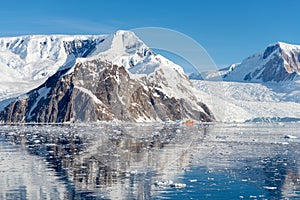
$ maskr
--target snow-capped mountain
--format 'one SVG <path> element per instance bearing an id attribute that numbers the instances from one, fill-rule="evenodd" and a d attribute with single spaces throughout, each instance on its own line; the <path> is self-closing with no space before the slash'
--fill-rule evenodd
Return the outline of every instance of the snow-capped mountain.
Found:
<path id="1" fill-rule="evenodd" d="M 60 67 L 68 62 L 73 63 L 75 62 L 76 57 L 85 57 L 92 53 L 96 49 L 96 45 L 102 42 L 106 36 L 77 36 L 55 35 L 34 35 L 32 36 L 25 36 L 5 38 L 0 38 L 0 81 L 1 85 L 0 90 L 0 101 L 8 98 L 9 97 L 14 97 L 32 89 L 43 83 L 46 79 L 55 73 L 58 69 Z M 0 105 L 0 109 L 4 106 Z"/>
<path id="2" fill-rule="evenodd" d="M 194 94 L 195 90 L 180 66 L 155 53 L 144 44 L 134 33 L 127 31 L 118 31 L 112 35 L 92 36 L 29 36 L 17 38 L 6 38 L 2 39 L 1 47 L 5 53 L 6 63 L 3 68 L 14 71 L 16 77 L 30 82 L 49 77 L 45 82 L 29 92 L 20 96 L 2 101 L 2 110 L 0 114 L 2 121 L 9 122 L 47 122 L 87 121 L 108 120 L 135 121 L 153 121 L 176 120 L 188 118 L 204 121 L 210 121 L 214 118 L 207 106 L 200 102 Z M 10 56 L 16 57 L 21 62 L 12 66 Z M 30 38 L 25 40 L 20 38 Z M 22 71 L 27 72 L 22 75 Z"/>
<path id="3" fill-rule="evenodd" d="M 234 64 L 227 68 L 216 71 L 209 71 L 190 75 L 190 79 L 194 79 L 193 83 L 200 91 L 203 102 L 207 104 L 211 109 L 218 121 L 234 122 L 257 121 L 300 121 L 300 83 L 299 79 L 300 69 L 300 46 L 287 44 L 280 42 L 269 46 L 263 51 L 247 58 L 240 63 Z"/>
<path id="4" fill-rule="evenodd" d="M 189 77 L 192 79 L 203 79 L 208 80 L 216 78 L 216 76 L 221 76 L 225 81 L 254 82 L 274 82 L 289 81 L 297 79 L 300 73 L 300 45 L 295 45 L 280 42 L 273 44 L 269 45 L 264 51 L 255 54 L 247 58 L 240 63 L 236 63 L 225 69 L 223 69 L 217 72 L 210 72 L 202 73 L 203 78 L 197 74 L 193 74 Z"/>
<path id="5" fill-rule="evenodd" d="M 69 54 L 71 54 L 77 57 L 86 57 L 94 50 L 96 45 L 102 41 L 105 36 L 77 36 L 55 35 L 34 35 L 32 36 L 25 36 L 6 38 L 0 38 L 0 53 L 1 81 L 10 80 L 22 80 L 24 81 L 40 79 L 44 77 L 48 77 L 54 74 L 60 66 L 64 64 Z"/>

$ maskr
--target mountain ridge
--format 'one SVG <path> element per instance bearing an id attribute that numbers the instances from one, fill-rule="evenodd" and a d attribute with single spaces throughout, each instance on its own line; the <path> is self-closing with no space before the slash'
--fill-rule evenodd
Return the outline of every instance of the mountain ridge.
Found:
<path id="1" fill-rule="evenodd" d="M 109 121 L 113 120 L 128 121 L 157 121 L 180 120 L 189 118 L 201 121 L 214 121 L 213 115 L 205 104 L 201 103 L 194 93 L 195 89 L 184 73 L 181 67 L 161 56 L 157 55 L 140 40 L 134 33 L 127 31 L 118 31 L 114 34 L 95 39 L 70 41 L 66 42 L 60 40 L 56 53 L 65 59 L 63 64 L 55 66 L 56 70 L 54 74 L 48 73 L 46 81 L 23 95 L 7 101 L 0 114 L 0 119 L 5 123 L 34 122 L 45 123 L 83 121 Z M 39 46 L 45 45 L 39 41 Z M 44 58 L 41 54 L 39 58 Z"/>
<path id="2" fill-rule="evenodd" d="M 268 122 L 295 122 L 300 121 L 300 98 L 299 60 L 300 46 L 287 44 L 287 43 L 278 42 L 267 46 L 263 51 L 249 56 L 240 63 L 233 64 L 227 68 L 216 71 L 209 71 L 190 75 L 190 79 L 193 79 L 194 86 L 198 88 L 203 98 L 203 102 L 207 104 L 211 109 L 215 116 L 217 121 L 226 122 L 259 122 L 263 123 Z"/>
<path id="3" fill-rule="evenodd" d="M 253 54 L 242 61 L 242 62 L 233 64 L 226 68 L 216 71 L 196 73 L 190 75 L 190 79 L 196 79 L 213 80 L 220 76 L 224 81 L 251 82 L 274 82 L 291 81 L 296 80 L 296 78 L 300 73 L 300 45 L 289 44 L 282 42 L 277 42 L 267 46 L 263 51 Z"/>

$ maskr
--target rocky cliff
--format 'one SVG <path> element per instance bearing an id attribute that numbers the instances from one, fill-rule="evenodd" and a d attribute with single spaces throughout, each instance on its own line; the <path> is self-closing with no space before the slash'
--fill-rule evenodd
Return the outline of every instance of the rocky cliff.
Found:
<path id="1" fill-rule="evenodd" d="M 143 121 L 156 121 L 179 120 L 189 118 L 201 121 L 213 121 L 214 117 L 205 104 L 201 103 L 194 94 L 194 88 L 179 66 L 154 53 L 141 42 L 133 33 L 122 31 L 96 43 L 84 41 L 63 43 L 68 55 L 65 64 L 60 67 L 56 73 L 48 78 L 46 82 L 34 89 L 12 100 L 0 113 L 0 119 L 7 123 L 30 122 L 49 123 L 83 121 L 107 121 L 114 120 L 138 122 Z"/>
<path id="2" fill-rule="evenodd" d="M 195 73 L 189 76 L 192 79 L 200 79 L 211 80 L 216 79 L 217 76 L 221 77 L 223 80 L 228 81 L 251 82 L 272 82 L 291 81 L 296 79 L 296 77 L 299 77 L 300 71 L 300 46 L 279 42 L 274 44 L 269 45 L 265 50 L 259 53 L 252 55 L 245 59 L 240 63 L 234 64 L 229 67 L 225 69 L 220 70 L 216 72 L 204 72 L 200 75 L 199 73 Z"/>

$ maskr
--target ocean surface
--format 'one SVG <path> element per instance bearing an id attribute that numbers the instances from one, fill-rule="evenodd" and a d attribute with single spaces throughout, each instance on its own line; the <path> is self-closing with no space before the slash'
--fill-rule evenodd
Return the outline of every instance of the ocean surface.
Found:
<path id="1" fill-rule="evenodd" d="M 95 123 L 91 124 L 37 125 L 33 124 L 22 125 L 0 126 L 0 199 L 54 199 L 181 199 L 300 199 L 300 123 L 251 123 L 229 124 L 199 124 L 188 126 L 178 123 L 131 124 L 125 123 Z"/>

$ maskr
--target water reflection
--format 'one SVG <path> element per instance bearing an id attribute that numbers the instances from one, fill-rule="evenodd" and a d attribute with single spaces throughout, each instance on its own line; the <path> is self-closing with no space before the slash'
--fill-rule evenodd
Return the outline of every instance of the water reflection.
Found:
<path id="1" fill-rule="evenodd" d="M 131 198 L 144 199 L 150 199 L 153 185 L 152 184 L 155 180 L 160 179 L 168 180 L 183 172 L 182 169 L 188 166 L 190 160 L 189 149 L 192 143 L 197 138 L 186 135 L 187 131 L 197 133 L 198 138 L 203 138 L 204 128 L 199 126 L 187 127 L 174 124 L 166 125 L 157 125 L 137 126 L 128 124 L 124 125 L 100 124 L 84 126 L 25 126 L 3 127 L 1 136 L 12 144 L 20 146 L 30 155 L 36 156 L 44 161 L 45 168 L 53 169 L 58 182 L 63 184 L 65 190 L 61 199 L 88 198 L 133 199 Z M 8 190 L 4 188 L 3 193 Z M 35 162 L 34 159 L 29 162 Z M 42 169 L 44 172 L 48 169 Z"/>
<path id="2" fill-rule="evenodd" d="M 215 177 L 214 182 L 215 186 L 194 196 L 206 198 L 205 194 L 214 199 L 221 199 L 225 197 L 228 199 L 299 199 L 300 197 L 299 149 L 300 139 L 299 124 L 277 125 L 268 124 L 260 125 L 252 125 L 248 125 L 232 126 L 217 126 L 210 129 L 208 137 L 206 137 L 202 145 L 197 147 L 194 153 L 198 156 L 194 157 L 192 166 L 196 167 L 195 171 Z M 286 133 L 296 136 L 294 139 L 287 139 Z M 199 169 L 199 166 L 205 166 L 205 169 Z"/>
<path id="3" fill-rule="evenodd" d="M 0 199 L 62 199 L 66 189 L 63 184 L 57 181 L 55 174 L 44 162 L 43 159 L 28 154 L 26 148 L 18 147 L 13 146 L 5 141 L 4 142 L 1 137 L 0 142 Z"/>
<path id="4" fill-rule="evenodd" d="M 263 170 L 265 174 L 265 179 L 263 183 L 265 184 L 264 188 L 268 191 L 270 196 L 275 198 L 281 198 L 284 196 L 290 196 L 294 194 L 287 194 L 283 195 L 282 193 L 287 193 L 287 192 L 283 187 L 284 184 L 287 183 L 288 188 L 292 187 L 296 187 L 293 189 L 296 189 L 297 185 L 299 190 L 299 183 L 297 183 L 297 179 L 296 177 L 299 177 L 299 175 L 297 171 L 297 167 L 295 164 L 294 160 L 288 160 L 283 157 L 279 156 L 275 156 L 277 157 L 270 158 L 266 158 L 262 160 L 263 164 Z M 295 177 L 294 180 L 289 178 L 291 177 Z"/>
<path id="5" fill-rule="evenodd" d="M 179 124 L 153 124 L 145 125 L 100 123 L 85 125 L 51 125 L 1 126 L 0 133 L 0 199 L 159 199 L 163 198 L 172 199 L 184 199 L 188 198 L 199 199 L 296 199 L 300 197 L 299 153 L 300 135 L 295 127 L 283 126 L 234 125 L 186 126 Z M 184 188 L 175 188 L 163 181 L 186 184 Z M 296 136 L 293 140 L 284 136 L 287 132 Z"/>

